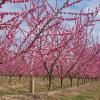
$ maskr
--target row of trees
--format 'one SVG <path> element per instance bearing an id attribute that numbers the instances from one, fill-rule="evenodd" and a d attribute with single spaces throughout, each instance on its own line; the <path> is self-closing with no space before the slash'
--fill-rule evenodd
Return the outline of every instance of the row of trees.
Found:
<path id="1" fill-rule="evenodd" d="M 85 12 L 81 10 L 80 12 L 70 12 L 66 11 L 66 10 L 82 1 L 80 0 L 73 1 L 71 0 L 66 0 L 61 7 L 58 5 L 57 0 L 55 0 L 55 6 L 52 6 L 49 0 L 31 0 L 27 1 L 27 0 L 22 1 L 23 3 L 26 2 L 30 3 L 30 8 L 25 4 L 24 8 L 22 11 L 12 12 L 0 12 L 0 73 L 1 75 L 12 76 L 29 76 L 30 78 L 30 92 L 34 93 L 34 78 L 35 76 L 39 76 L 48 77 L 49 86 L 48 89 L 51 90 L 52 88 L 52 78 L 55 77 L 59 77 L 61 81 L 61 87 L 63 87 L 63 80 L 67 77 L 69 77 L 72 85 L 72 82 L 73 78 L 77 78 L 77 86 L 79 83 L 79 79 L 86 79 L 99 78 L 100 76 L 100 67 L 99 69 L 100 61 L 99 63 L 100 57 L 100 45 L 97 40 L 95 43 L 93 36 L 92 37 L 93 30 L 97 21 L 100 21 L 97 18 L 100 7 L 98 6 L 96 7 L 94 11 L 88 10 L 88 12 Z M 17 3 L 21 2 L 21 0 L 14 2 L 14 0 L 10 2 L 13 3 Z M 8 17 L 6 20 L 6 16 L 12 16 L 10 18 Z"/>

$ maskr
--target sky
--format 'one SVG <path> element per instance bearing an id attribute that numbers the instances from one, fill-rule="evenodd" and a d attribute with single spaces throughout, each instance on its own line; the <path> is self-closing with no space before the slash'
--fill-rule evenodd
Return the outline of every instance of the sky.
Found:
<path id="1" fill-rule="evenodd" d="M 82 0 L 80 3 L 68 9 L 69 11 L 73 11 L 78 12 L 82 9 L 85 13 L 88 9 L 89 8 L 93 10 L 94 10 L 96 6 L 100 4 L 100 0 Z M 7 3 L 9 4 L 4 4 L 2 8 L 0 8 L 0 12 L 4 11 L 6 12 L 9 11 L 13 11 L 11 12 L 15 11 L 19 11 L 23 9 L 24 9 L 23 6 L 23 4 L 11 4 Z M 97 36 L 98 36 L 100 42 L 100 23 L 98 23 L 100 22 L 96 23 L 95 28 L 93 32 L 95 38 L 95 40 Z M 57 3 L 58 1 L 58 6 L 59 6 L 63 5 L 64 1 L 67 1 L 65 0 L 58 0 Z M 55 0 L 47 0 L 53 5 L 55 5 Z M 100 13 L 99 11 L 98 17 L 100 20 Z M 73 0 L 71 1 L 75 1 L 77 0 Z M 28 3 L 25 4 L 30 5 Z"/>

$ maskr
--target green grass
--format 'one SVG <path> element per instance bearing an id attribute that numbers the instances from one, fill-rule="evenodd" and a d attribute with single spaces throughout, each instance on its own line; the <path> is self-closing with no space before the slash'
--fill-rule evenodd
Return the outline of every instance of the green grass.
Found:
<path id="1" fill-rule="evenodd" d="M 35 94 L 37 98 L 42 98 L 40 99 L 35 99 L 38 100 L 100 100 L 100 81 L 87 83 L 86 85 L 81 85 L 77 87 L 76 84 L 76 80 L 74 80 L 73 85 L 73 87 L 70 87 L 70 81 L 67 79 L 65 79 L 63 83 L 63 87 L 61 90 L 60 85 L 60 80 L 57 78 L 56 77 L 53 81 L 52 79 L 53 86 L 53 90 L 49 92 L 48 91 L 48 84 L 47 79 L 43 80 L 42 78 L 36 78 L 35 81 L 35 90 L 36 94 Z M 18 77 L 14 77 L 12 78 L 12 82 L 10 83 L 8 83 L 9 78 L 5 77 L 0 77 L 0 97 L 4 97 L 6 98 L 6 96 L 14 96 L 14 97 L 11 98 L 18 98 L 16 97 L 15 96 L 18 96 L 19 99 L 16 100 L 32 100 L 33 97 L 30 95 L 29 94 L 29 78 L 22 77 L 21 81 L 19 83 Z M 15 100 L 10 98 L 11 99 L 6 99 L 8 100 Z M 25 99 L 26 98 L 28 99 Z"/>

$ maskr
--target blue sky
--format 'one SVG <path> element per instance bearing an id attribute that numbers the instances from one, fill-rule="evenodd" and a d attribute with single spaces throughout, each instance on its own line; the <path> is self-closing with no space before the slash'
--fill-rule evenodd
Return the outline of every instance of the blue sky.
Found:
<path id="1" fill-rule="evenodd" d="M 70 11 L 74 11 L 79 12 L 82 8 L 83 11 L 87 11 L 89 7 L 91 9 L 95 9 L 95 8 L 99 3 L 100 5 L 100 0 L 81 0 L 83 1 L 78 4 L 68 9 Z M 8 11 L 13 11 L 11 12 L 15 11 L 19 11 L 23 9 L 24 9 L 23 6 L 23 4 L 18 5 L 20 4 L 11 4 L 7 3 L 9 4 L 4 4 L 3 7 L 4 8 L 0 8 L 0 12 L 3 11 L 7 12 Z M 99 42 L 100 40 L 100 26 L 99 21 L 96 25 L 93 34 L 94 32 L 94 34 L 95 39 L 98 35 L 99 37 Z M 58 5 L 61 6 L 64 2 L 65 1 L 67 0 L 58 0 Z M 55 0 L 47 0 L 53 5 L 55 5 Z M 98 18 L 100 18 L 100 13 L 99 11 Z M 71 0 L 74 1 L 76 0 Z M 28 4 L 27 2 L 26 4 Z"/>

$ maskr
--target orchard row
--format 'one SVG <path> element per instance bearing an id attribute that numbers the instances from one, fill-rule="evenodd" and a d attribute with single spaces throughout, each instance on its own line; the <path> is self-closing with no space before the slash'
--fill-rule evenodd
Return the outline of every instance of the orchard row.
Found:
<path id="1" fill-rule="evenodd" d="M 29 2 L 30 4 L 30 8 L 28 5 L 24 4 L 24 9 L 21 11 L 13 12 L 7 11 L 9 12 L 0 12 L 0 75 L 7 76 L 31 76 L 31 83 L 32 81 L 35 76 L 39 76 L 48 77 L 49 85 L 49 90 L 51 89 L 52 79 L 54 77 L 59 77 L 61 81 L 61 88 L 63 84 L 63 78 L 64 80 L 67 76 L 68 77 L 72 80 L 74 78 L 80 79 L 85 79 L 99 78 L 100 76 L 100 44 L 98 40 L 94 40 L 93 35 L 93 31 L 97 22 L 99 22 L 98 14 L 100 9 L 100 6 L 97 6 L 92 12 L 89 8 L 88 12 L 83 12 L 85 11 L 80 10 L 80 12 L 70 12 L 69 9 L 70 8 L 76 5 L 82 1 L 80 0 L 73 1 L 69 0 L 66 0 L 61 7 L 57 4 L 57 0 L 56 1 L 54 6 L 48 1 L 50 0 L 34 0 L 24 1 L 22 0 L 22 2 L 17 0 L 16 1 L 12 0 L 11 4 L 12 3 L 19 3 Z M 3 3 L 5 4 L 1 4 L 2 8 L 6 3 Z"/>

